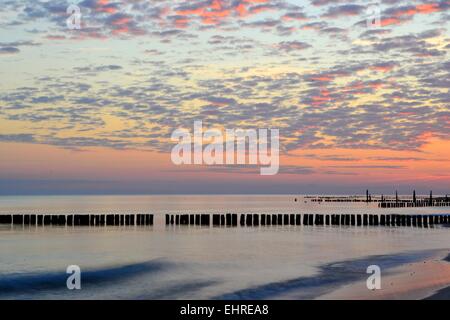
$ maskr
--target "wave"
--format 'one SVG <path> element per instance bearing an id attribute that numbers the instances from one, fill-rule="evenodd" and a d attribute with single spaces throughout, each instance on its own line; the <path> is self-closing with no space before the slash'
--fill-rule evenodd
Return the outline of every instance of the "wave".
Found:
<path id="1" fill-rule="evenodd" d="M 350 282 L 366 279 L 369 275 L 366 272 L 366 268 L 370 265 L 378 265 L 385 274 L 392 268 L 405 264 L 415 262 L 430 256 L 437 251 L 427 251 L 404 253 L 393 255 L 382 255 L 370 256 L 359 259 L 334 262 L 320 266 L 318 274 L 308 277 L 301 277 L 278 282 L 274 282 L 247 288 L 217 296 L 212 299 L 221 300 L 254 300 L 282 298 L 288 294 L 290 299 L 314 299 L 341 286 Z"/>
<path id="2" fill-rule="evenodd" d="M 23 294 L 38 293 L 47 290 L 55 290 L 62 289 L 67 290 L 66 285 L 66 281 L 69 275 L 64 272 L 41 272 L 39 273 L 0 274 L 0 297 L 18 293 Z M 108 283 L 117 283 L 123 281 L 142 275 L 155 274 L 169 268 L 171 264 L 161 261 L 150 261 L 145 262 L 93 270 L 81 271 L 82 281 L 82 287 L 92 285 Z"/>

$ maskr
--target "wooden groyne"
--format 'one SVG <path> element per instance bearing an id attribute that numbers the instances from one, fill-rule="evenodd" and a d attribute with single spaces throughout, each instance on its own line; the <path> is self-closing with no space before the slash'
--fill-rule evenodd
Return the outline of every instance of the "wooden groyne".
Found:
<path id="1" fill-rule="evenodd" d="M 172 215 L 166 214 L 165 217 L 165 224 L 167 225 L 171 224 L 174 225 L 191 225 L 210 226 L 210 215 L 208 214 L 188 214 Z"/>
<path id="2" fill-rule="evenodd" d="M 166 225 L 192 225 L 211 226 L 210 220 L 213 227 L 217 227 L 224 226 L 228 227 L 245 226 L 272 226 L 286 225 L 323 226 L 374 226 L 397 227 L 431 227 L 435 225 L 446 225 L 450 223 L 450 215 L 445 214 L 441 215 L 416 215 L 394 214 L 290 214 L 229 214 L 165 214 L 165 221 Z"/>
<path id="3" fill-rule="evenodd" d="M 429 196 L 417 196 L 414 189 L 412 196 L 399 196 L 397 190 L 393 196 L 377 195 L 373 195 L 369 193 L 369 190 L 366 190 L 366 195 L 364 196 L 359 195 L 349 196 L 306 196 L 305 198 L 314 203 L 318 203 L 353 202 L 378 203 L 377 204 L 379 208 L 402 208 L 425 207 L 450 207 L 450 199 L 448 195 L 437 197 L 433 197 L 433 193 L 431 190 Z"/>
<path id="4" fill-rule="evenodd" d="M 232 227 L 285 226 L 366 226 L 399 227 L 432 227 L 436 225 L 450 225 L 450 214 L 409 215 L 405 214 L 301 214 L 294 213 L 274 214 L 242 214 L 229 213 L 225 214 L 165 214 L 165 225 L 174 225 L 218 227 Z M 0 224 L 30 226 L 45 226 L 49 225 L 60 226 L 154 226 L 154 214 L 71 214 L 67 215 L 49 214 L 2 214 L 0 218 Z"/>
<path id="5" fill-rule="evenodd" d="M 430 202 L 425 200 L 413 202 L 413 201 L 404 200 L 400 200 L 398 201 L 392 201 L 388 202 L 384 201 L 385 202 L 378 203 L 378 207 L 381 208 L 402 208 L 423 207 L 450 207 L 450 202 L 446 202 L 442 201 L 440 202 L 436 201 Z"/>
<path id="6" fill-rule="evenodd" d="M 0 217 L 0 224 L 39 226 L 51 225 L 60 226 L 118 226 L 153 225 L 154 219 L 153 214 L 6 214 L 2 214 Z"/>

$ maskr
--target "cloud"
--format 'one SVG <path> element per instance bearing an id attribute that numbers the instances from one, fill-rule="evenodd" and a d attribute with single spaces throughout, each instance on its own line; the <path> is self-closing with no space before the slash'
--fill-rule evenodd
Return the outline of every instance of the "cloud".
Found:
<path id="1" fill-rule="evenodd" d="M 328 10 L 323 16 L 327 18 L 335 18 L 345 16 L 355 16 L 361 14 L 367 8 L 364 6 L 352 4 L 348 4 L 344 5 L 331 7 Z"/>
<path id="2" fill-rule="evenodd" d="M 18 48 L 14 47 L 0 47 L 0 55 L 7 55 L 16 54 L 20 52 L 20 50 Z"/>
<path id="3" fill-rule="evenodd" d="M 132 148 L 168 151 L 171 130 L 180 127 L 191 127 L 194 120 L 201 119 L 210 126 L 259 128 L 276 126 L 280 128 L 283 153 L 302 148 L 320 149 L 345 148 L 419 150 L 429 136 L 448 138 L 449 70 L 447 55 L 448 37 L 440 22 L 446 6 L 439 1 L 439 12 L 415 6 L 423 2 L 410 4 L 416 11 L 408 15 L 402 9 L 406 2 L 382 1 L 384 17 L 407 21 L 414 24 L 414 28 L 385 27 L 377 29 L 366 29 L 365 21 L 354 28 L 354 22 L 361 19 L 363 1 L 350 5 L 343 1 L 314 0 L 314 6 L 301 7 L 285 1 L 208 1 L 182 2 L 160 1 L 80 1 L 84 23 L 81 30 L 67 30 L 65 23 L 67 1 L 58 0 L 47 2 L 22 0 L 20 5 L 11 1 L 6 3 L 6 9 L 20 24 L 10 27 L 12 36 L 39 24 L 39 32 L 25 33 L 29 38 L 11 39 L 0 44 L 0 54 L 12 54 L 41 45 L 36 61 L 44 57 L 56 63 L 45 65 L 38 75 L 32 69 L 24 82 L 0 92 L 0 117 L 10 121 L 24 121 L 38 132 L 48 132 L 52 134 L 36 135 L 36 141 L 65 147 L 106 146 L 113 148 Z M 67 58 L 73 47 L 86 48 L 82 54 Z M 410 18 L 420 14 L 428 21 L 424 25 Z M 112 118 L 118 123 L 117 130 L 111 129 L 106 118 Z M 344 161 L 348 159 L 330 156 L 329 161 Z M 10 74 L 2 69 L 4 78 Z M 59 69 L 59 65 L 70 66 Z"/>
<path id="4" fill-rule="evenodd" d="M 298 41 L 282 41 L 284 42 L 280 42 L 277 47 L 278 49 L 283 51 L 288 52 L 303 50 L 307 49 L 311 47 L 310 45 L 304 42 Z"/>
<path id="5" fill-rule="evenodd" d="M 9 142 L 17 142 L 32 143 L 36 141 L 33 135 L 34 134 L 0 134 L 0 141 Z"/>

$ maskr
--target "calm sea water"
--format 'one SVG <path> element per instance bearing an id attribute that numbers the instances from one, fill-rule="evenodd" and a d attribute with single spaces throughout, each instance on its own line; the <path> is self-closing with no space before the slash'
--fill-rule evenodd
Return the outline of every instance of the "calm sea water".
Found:
<path id="1" fill-rule="evenodd" d="M 407 228 L 389 228 L 288 226 L 220 228 L 177 226 L 164 226 L 163 213 L 197 212 L 276 213 L 292 212 L 303 213 L 321 212 L 326 213 L 379 213 L 381 209 L 362 203 L 339 203 L 317 204 L 298 196 L 215 196 L 72 196 L 0 197 L 0 213 L 24 213 L 28 212 L 61 213 L 139 212 L 155 214 L 155 225 L 150 227 L 24 227 L 0 226 L 0 299 L 106 298 L 137 299 L 264 298 L 315 298 L 349 281 L 365 281 L 367 265 L 377 264 L 386 269 L 404 263 L 431 256 L 438 250 L 448 250 L 450 246 L 450 228 L 421 229 Z M 65 271 L 68 265 L 79 265 L 82 271 L 82 290 L 67 291 Z M 450 208 L 388 209 L 395 212 L 422 213 L 450 213 Z"/>

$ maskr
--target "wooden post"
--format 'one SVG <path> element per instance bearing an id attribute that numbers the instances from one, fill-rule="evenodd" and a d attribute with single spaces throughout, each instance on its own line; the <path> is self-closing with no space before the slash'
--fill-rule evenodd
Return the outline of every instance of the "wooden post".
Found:
<path id="1" fill-rule="evenodd" d="M 363 216 L 363 225 L 366 226 L 368 225 L 368 216 L 369 215 L 365 214 Z"/>
<path id="2" fill-rule="evenodd" d="M 0 213 L 0 224 L 8 224 L 7 221 L 7 215 L 1 215 Z"/>
<path id="3" fill-rule="evenodd" d="M 401 216 L 399 215 L 395 215 L 396 226 L 401 226 Z"/>
<path id="4" fill-rule="evenodd" d="M 106 224 L 110 226 L 113 226 L 114 224 L 114 215 L 110 214 L 108 216 L 107 214 Z"/>
<path id="5" fill-rule="evenodd" d="M 254 226 L 258 226 L 259 224 L 259 215 L 257 214 L 253 214 L 253 224 Z"/>
<path id="6" fill-rule="evenodd" d="M 345 217 L 345 225 L 348 226 L 349 226 L 351 222 L 351 218 L 349 214 L 346 214 Z"/>
<path id="7" fill-rule="evenodd" d="M 319 225 L 319 216 L 320 215 L 316 214 L 314 216 L 314 225 Z"/>
<path id="8" fill-rule="evenodd" d="M 401 226 L 406 226 L 406 216 L 405 215 L 401 215 Z"/>
<path id="9" fill-rule="evenodd" d="M 136 225 L 141 225 L 141 216 L 142 215 L 138 214 L 136 216 Z M 106 225 L 108 225 L 108 214 L 106 217 Z"/>
<path id="10" fill-rule="evenodd" d="M 218 214 L 213 214 L 213 218 L 212 220 L 213 226 L 220 226 L 220 215 Z"/>
<path id="11" fill-rule="evenodd" d="M 277 214 L 277 220 L 276 218 L 277 224 L 278 225 L 283 225 L 283 219 L 282 221 L 283 217 L 282 214 Z"/>
<path id="12" fill-rule="evenodd" d="M 201 225 L 208 226 L 210 225 L 210 218 L 209 214 L 202 214 L 201 217 Z"/>
<path id="13" fill-rule="evenodd" d="M 237 226 L 237 221 L 238 219 L 237 214 L 232 214 L 232 226 Z"/>
<path id="14" fill-rule="evenodd" d="M 247 214 L 246 217 L 246 224 L 247 226 L 251 226 L 253 225 L 252 220 L 253 217 L 252 214 Z"/>

